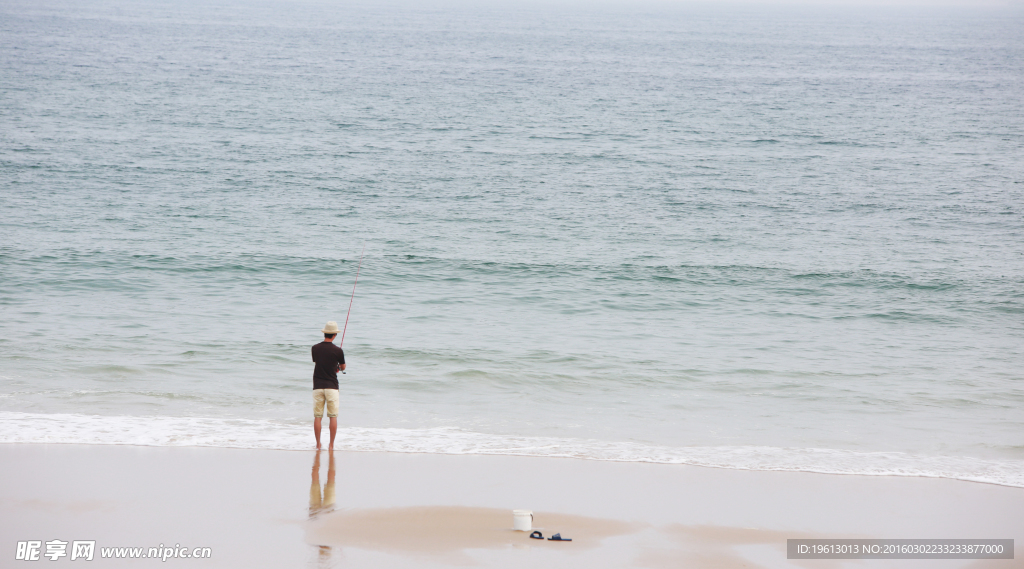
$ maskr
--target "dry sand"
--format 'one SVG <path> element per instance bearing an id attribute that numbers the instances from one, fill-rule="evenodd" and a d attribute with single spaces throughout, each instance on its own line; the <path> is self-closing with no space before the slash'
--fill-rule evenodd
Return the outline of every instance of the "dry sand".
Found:
<path id="1" fill-rule="evenodd" d="M 0 533 L 4 541 L 0 567 L 24 566 L 13 558 L 18 540 L 97 540 L 96 559 L 85 567 L 143 567 L 161 563 L 156 560 L 99 559 L 101 547 L 211 546 L 212 559 L 168 559 L 167 565 L 198 567 L 650 567 L 946 568 L 1024 568 L 1021 554 L 1012 560 L 786 560 L 785 539 L 807 537 L 940 538 L 1010 538 L 1024 544 L 1024 489 L 938 479 L 817 475 L 801 473 L 736 471 L 682 466 L 496 456 L 459 456 L 376 453 L 321 453 L 318 461 L 315 452 L 117 446 L 0 444 Z M 536 527 L 547 536 L 557 532 L 575 541 L 566 543 L 533 540 L 512 529 L 512 508 L 533 509 Z"/>

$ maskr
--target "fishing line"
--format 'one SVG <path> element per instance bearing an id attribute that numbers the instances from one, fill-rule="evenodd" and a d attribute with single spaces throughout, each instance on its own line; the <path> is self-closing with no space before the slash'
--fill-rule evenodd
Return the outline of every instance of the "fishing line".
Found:
<path id="1" fill-rule="evenodd" d="M 341 339 L 338 346 L 342 348 L 346 332 L 355 292 L 362 260 L 365 252 L 365 241 L 364 243 L 356 273 L 352 294 L 350 300 L 350 304 L 346 318 Z"/>

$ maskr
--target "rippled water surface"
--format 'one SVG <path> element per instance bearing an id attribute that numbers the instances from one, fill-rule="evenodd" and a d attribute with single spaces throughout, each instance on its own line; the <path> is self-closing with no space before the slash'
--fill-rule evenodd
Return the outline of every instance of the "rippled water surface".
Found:
<path id="1" fill-rule="evenodd" d="M 0 434 L 4 441 L 122 442 L 297 448 L 306 443 L 312 368 L 308 353 L 326 319 L 344 321 L 361 249 L 366 248 L 345 345 L 350 371 L 343 377 L 341 423 L 351 449 L 441 452 L 494 452 L 839 472 L 926 474 L 1024 485 L 1024 18 L 1016 12 L 882 12 L 674 7 L 601 9 L 275 3 L 14 0 L 0 6 Z"/>

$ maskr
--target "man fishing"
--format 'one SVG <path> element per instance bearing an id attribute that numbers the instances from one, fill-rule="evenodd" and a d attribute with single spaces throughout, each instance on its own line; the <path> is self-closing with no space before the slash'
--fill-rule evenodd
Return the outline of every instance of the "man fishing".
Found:
<path id="1" fill-rule="evenodd" d="M 312 359 L 315 363 L 313 395 L 314 403 L 314 427 L 317 451 L 321 449 L 320 437 L 323 413 L 326 404 L 329 421 L 330 438 L 329 449 L 333 451 L 337 427 L 337 420 L 339 401 L 339 387 L 337 372 L 346 370 L 344 354 L 342 348 L 348 323 L 365 249 L 364 243 L 356 273 L 344 328 L 339 347 L 332 343 L 338 332 L 337 322 L 329 320 L 322 331 L 325 341 L 312 346 Z"/>
<path id="2" fill-rule="evenodd" d="M 330 420 L 329 424 L 330 438 L 329 449 L 333 450 L 337 428 L 337 421 L 339 402 L 339 386 L 337 372 L 346 370 L 344 353 L 341 347 L 335 345 L 333 341 L 338 333 L 337 321 L 329 321 L 322 330 L 325 340 L 312 347 L 312 360 L 316 363 L 313 375 L 314 427 L 317 450 L 321 449 L 321 437 L 322 419 L 326 405 L 327 416 Z"/>

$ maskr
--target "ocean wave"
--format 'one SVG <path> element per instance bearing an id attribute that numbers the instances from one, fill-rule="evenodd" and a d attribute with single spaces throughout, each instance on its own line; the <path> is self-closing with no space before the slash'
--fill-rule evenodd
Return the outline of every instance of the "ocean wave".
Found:
<path id="1" fill-rule="evenodd" d="M 968 457 L 920 456 L 897 452 L 860 452 L 834 449 L 733 446 L 669 447 L 627 442 L 497 435 L 446 428 L 409 429 L 348 427 L 338 429 L 337 449 L 343 451 L 526 456 L 607 461 L 674 464 L 744 470 L 808 472 L 829 474 L 944 478 L 1024 488 L 1024 460 L 986 460 Z M 43 414 L 0 412 L 0 443 L 99 444 L 154 446 L 193 446 L 252 449 L 305 450 L 313 446 L 308 425 L 265 420 L 185 417 L 102 416 L 74 414 Z"/>

